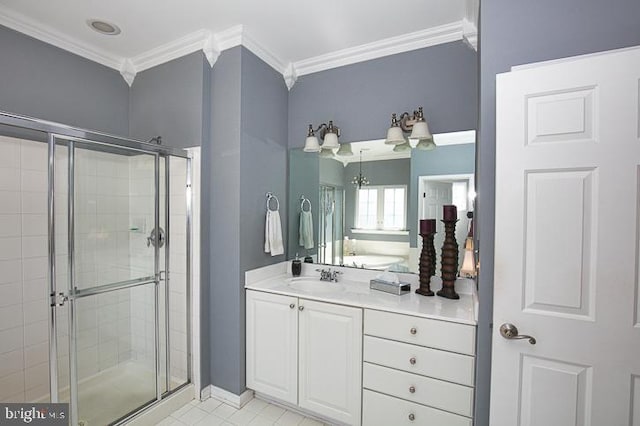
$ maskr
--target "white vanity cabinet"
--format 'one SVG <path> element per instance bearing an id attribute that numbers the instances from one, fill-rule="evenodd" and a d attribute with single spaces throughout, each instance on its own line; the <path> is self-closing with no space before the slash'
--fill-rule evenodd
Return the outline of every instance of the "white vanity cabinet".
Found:
<path id="1" fill-rule="evenodd" d="M 475 326 L 458 323 L 365 309 L 364 321 L 363 406 L 363 426 L 413 425 L 472 426 L 474 392 L 474 376 Z"/>
<path id="2" fill-rule="evenodd" d="M 361 425 L 362 344 L 362 308 L 351 307 L 256 291 L 247 291 L 247 387 L 265 395 L 295 405 L 324 417 L 346 424 Z"/>
<path id="3" fill-rule="evenodd" d="M 292 404 L 297 404 L 298 390 L 297 364 L 298 344 L 298 298 L 253 291 L 246 291 L 246 375 L 247 387 L 253 390 Z"/>

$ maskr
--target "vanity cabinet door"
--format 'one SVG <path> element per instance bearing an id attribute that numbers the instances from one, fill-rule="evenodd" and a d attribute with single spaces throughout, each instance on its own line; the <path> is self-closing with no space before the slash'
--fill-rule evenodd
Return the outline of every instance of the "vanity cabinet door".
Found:
<path id="1" fill-rule="evenodd" d="M 246 302 L 246 343 L 247 387 L 253 390 L 293 404 L 297 404 L 297 346 L 298 324 L 298 299 L 294 297 L 278 295 L 263 292 L 247 291 Z"/>
<path id="2" fill-rule="evenodd" d="M 362 309 L 300 299 L 299 301 L 299 406 L 340 422 L 353 425 L 359 425 L 361 416 L 362 352 Z"/>

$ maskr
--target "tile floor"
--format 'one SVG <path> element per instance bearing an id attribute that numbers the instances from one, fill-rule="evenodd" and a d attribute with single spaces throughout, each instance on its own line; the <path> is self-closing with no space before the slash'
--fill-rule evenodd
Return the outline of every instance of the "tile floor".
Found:
<path id="1" fill-rule="evenodd" d="M 211 398 L 202 402 L 194 401 L 177 410 L 159 424 L 159 426 L 204 425 L 213 426 L 223 425 L 228 426 L 264 426 L 268 425 L 285 426 L 330 426 L 316 420 L 290 411 L 257 398 L 253 399 L 239 410 L 215 399 Z"/>

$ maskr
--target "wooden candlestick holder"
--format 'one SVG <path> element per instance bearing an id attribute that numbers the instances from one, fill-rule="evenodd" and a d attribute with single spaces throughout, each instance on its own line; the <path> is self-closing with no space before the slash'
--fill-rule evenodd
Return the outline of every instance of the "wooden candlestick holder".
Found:
<path id="1" fill-rule="evenodd" d="M 420 287 L 414 291 L 418 294 L 425 296 L 434 296 L 434 292 L 430 288 L 430 279 L 435 273 L 436 258 L 434 243 L 434 233 L 428 233 L 424 234 L 420 234 L 422 238 L 422 248 L 419 265 L 419 275 Z"/>
<path id="2" fill-rule="evenodd" d="M 454 285 L 458 270 L 458 245 L 455 236 L 455 227 L 457 220 L 443 220 L 445 231 L 445 236 L 442 249 L 441 260 L 442 289 L 437 292 L 437 295 L 443 297 L 451 299 L 459 299 L 459 295 L 455 291 Z"/>

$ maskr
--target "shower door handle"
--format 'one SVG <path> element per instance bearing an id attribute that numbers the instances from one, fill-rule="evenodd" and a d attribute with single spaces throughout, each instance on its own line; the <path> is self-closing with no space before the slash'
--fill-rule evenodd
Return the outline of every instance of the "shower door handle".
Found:
<path id="1" fill-rule="evenodd" d="M 51 302 L 50 306 L 53 307 L 61 307 L 69 300 L 68 296 L 61 292 L 57 294 L 53 293 L 52 293 L 50 297 L 51 297 Z"/>
<path id="2" fill-rule="evenodd" d="M 156 229 L 154 228 L 149 235 L 146 240 L 148 248 L 152 245 L 156 248 Z M 158 248 L 162 248 L 164 246 L 165 242 L 165 234 L 163 229 L 159 227 L 158 236 Z"/>

